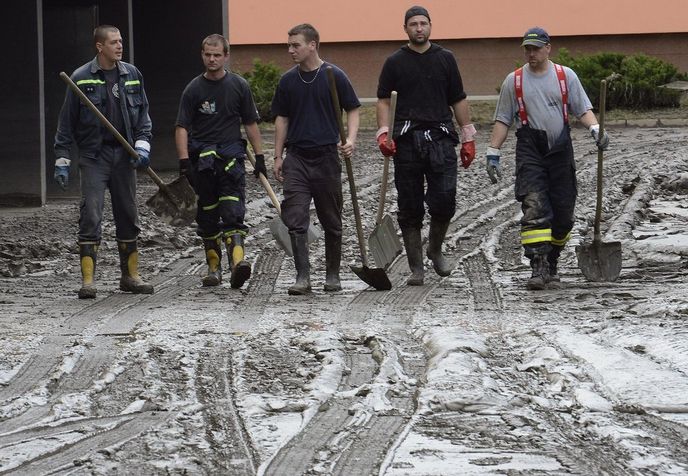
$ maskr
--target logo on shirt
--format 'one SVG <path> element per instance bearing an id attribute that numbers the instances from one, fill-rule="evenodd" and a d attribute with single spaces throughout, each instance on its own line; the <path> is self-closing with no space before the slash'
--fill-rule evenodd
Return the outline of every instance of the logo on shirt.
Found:
<path id="1" fill-rule="evenodd" d="M 199 108 L 199 112 L 203 114 L 215 114 L 216 112 L 216 104 L 215 102 L 211 102 L 206 100 L 207 101 L 202 102 Z"/>
<path id="2" fill-rule="evenodd" d="M 118 83 L 115 83 L 112 88 L 112 93 L 115 98 L 119 98 L 119 87 Z"/>

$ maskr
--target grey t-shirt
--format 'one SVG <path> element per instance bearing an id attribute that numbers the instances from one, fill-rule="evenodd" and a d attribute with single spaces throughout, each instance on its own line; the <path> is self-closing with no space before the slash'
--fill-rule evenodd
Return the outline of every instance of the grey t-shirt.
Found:
<path id="1" fill-rule="evenodd" d="M 533 74 L 527 64 L 523 68 L 523 98 L 530 127 L 546 131 L 550 148 L 560 135 L 564 127 L 562 97 L 553 63 L 550 61 L 549 67 L 546 73 L 540 74 Z M 510 126 L 515 121 L 519 129 L 521 126 L 516 98 L 514 82 L 514 71 L 507 76 L 502 85 L 494 119 Z M 579 117 L 593 107 L 575 72 L 568 67 L 564 67 L 568 89 L 569 114 Z"/>

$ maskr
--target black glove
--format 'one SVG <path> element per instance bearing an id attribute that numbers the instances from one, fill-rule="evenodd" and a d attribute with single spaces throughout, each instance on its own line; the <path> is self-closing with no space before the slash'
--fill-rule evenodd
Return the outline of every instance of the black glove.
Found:
<path id="1" fill-rule="evenodd" d="M 179 159 L 179 177 L 185 176 L 191 185 L 193 186 L 192 175 L 191 163 L 188 158 Z"/>
<path id="2" fill-rule="evenodd" d="M 259 174 L 263 174 L 267 179 L 267 171 L 265 163 L 265 159 L 263 154 L 255 154 L 255 164 L 253 173 L 256 178 L 259 178 Z"/>

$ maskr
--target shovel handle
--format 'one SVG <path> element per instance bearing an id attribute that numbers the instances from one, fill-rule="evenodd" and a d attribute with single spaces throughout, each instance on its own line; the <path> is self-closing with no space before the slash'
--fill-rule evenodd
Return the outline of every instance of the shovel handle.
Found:
<path id="1" fill-rule="evenodd" d="M 273 205 L 280 216 L 281 216 L 281 207 L 277 198 L 273 190 L 266 177 L 260 172 L 259 177 L 261 184 L 268 195 Z M 256 164 L 254 155 L 251 150 L 247 149 L 247 156 L 249 161 L 255 169 Z"/>
<path id="2" fill-rule="evenodd" d="M 601 242 L 600 224 L 602 209 L 603 168 L 603 152 L 602 148 L 598 147 L 597 180 L 597 186 L 596 209 L 594 225 L 594 233 L 593 242 Z M 603 79 L 600 86 L 599 113 L 599 138 L 603 137 L 604 130 L 606 103 L 607 80 Z"/>
<path id="3" fill-rule="evenodd" d="M 139 158 L 138 154 L 130 144 L 92 102 L 71 79 L 64 71 L 58 74 L 69 87 L 81 100 L 98 118 L 102 123 L 125 149 L 129 155 L 137 159 Z M 143 169 L 162 191 L 176 204 L 176 199 L 168 190 L 166 185 L 154 171 L 149 167 Z"/>
<path id="4" fill-rule="evenodd" d="M 358 203 L 353 171 L 350 158 L 345 157 L 345 163 L 349 184 L 352 204 L 356 226 L 357 235 L 363 267 L 368 268 L 367 253 Z M 343 124 L 341 112 L 341 108 L 336 88 L 336 84 L 334 72 L 331 66 L 328 66 L 326 72 L 328 79 L 330 93 L 342 144 L 343 146 L 346 142 L 346 136 Z"/>
<path id="5" fill-rule="evenodd" d="M 382 221 L 384 210 L 386 194 L 388 185 L 389 163 L 390 158 L 386 156 L 384 158 L 383 171 L 377 217 L 376 218 L 376 224 L 379 225 Z M 397 99 L 397 91 L 392 91 L 390 98 L 390 108 L 388 125 L 387 146 L 391 145 L 393 138 L 393 132 Z"/>

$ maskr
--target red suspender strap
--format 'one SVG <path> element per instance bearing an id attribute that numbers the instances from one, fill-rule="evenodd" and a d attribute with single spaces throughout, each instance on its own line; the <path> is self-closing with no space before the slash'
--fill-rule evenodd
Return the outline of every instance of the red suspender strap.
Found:
<path id="1" fill-rule="evenodd" d="M 561 91 L 563 107 L 563 111 L 564 123 L 567 124 L 568 122 L 568 92 L 565 73 L 564 69 L 561 65 L 554 63 L 555 70 L 557 75 L 558 83 Z"/>
<path id="2" fill-rule="evenodd" d="M 523 90 L 522 86 L 523 76 L 522 68 L 518 68 L 515 72 L 514 77 L 516 98 L 519 110 L 518 112 L 522 125 L 528 125 L 527 115 L 523 98 Z"/>
<path id="3" fill-rule="evenodd" d="M 523 98 L 523 73 L 522 68 L 518 68 L 515 72 L 514 76 L 515 90 L 519 116 L 522 125 L 527 125 L 528 123 L 527 115 Z M 561 65 L 554 63 L 557 78 L 561 93 L 563 106 L 563 112 L 564 124 L 568 123 L 568 92 L 565 72 L 563 67 Z"/>

